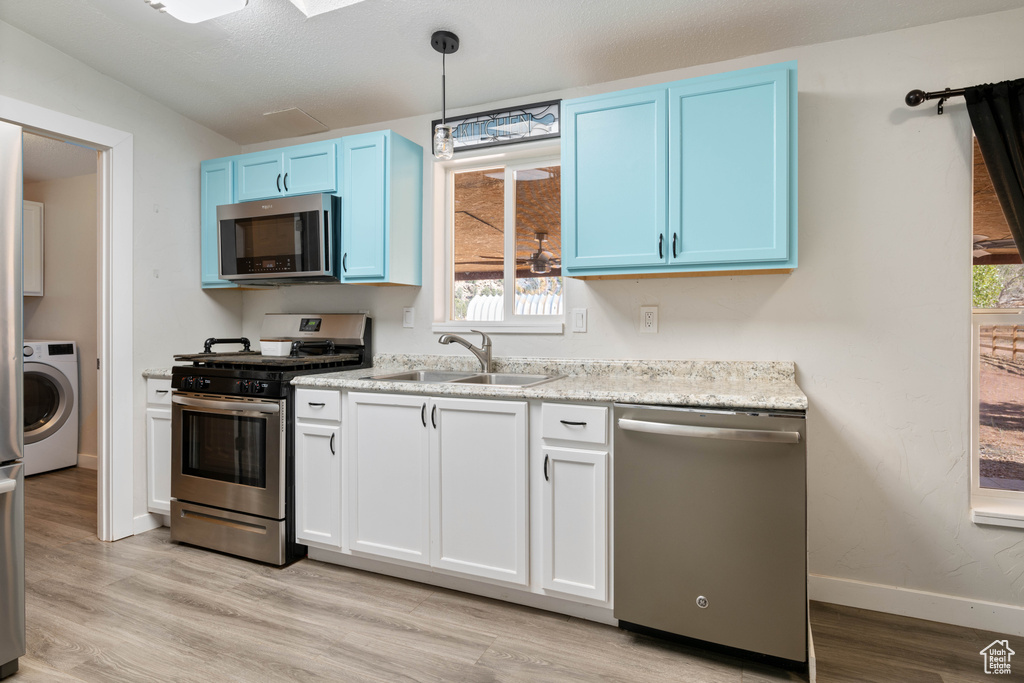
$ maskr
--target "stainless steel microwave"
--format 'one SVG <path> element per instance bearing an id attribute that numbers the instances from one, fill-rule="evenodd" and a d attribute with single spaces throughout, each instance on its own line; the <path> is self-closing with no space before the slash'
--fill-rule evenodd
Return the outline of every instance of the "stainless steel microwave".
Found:
<path id="1" fill-rule="evenodd" d="M 219 262 L 219 277 L 226 280 L 254 283 L 338 282 L 339 278 L 335 240 L 335 221 L 340 218 L 340 197 L 318 193 L 217 206 Z"/>

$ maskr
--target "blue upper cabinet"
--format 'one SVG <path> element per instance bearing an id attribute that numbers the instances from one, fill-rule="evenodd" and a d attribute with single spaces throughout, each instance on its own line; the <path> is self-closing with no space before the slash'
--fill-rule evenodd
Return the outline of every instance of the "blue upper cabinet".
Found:
<path id="1" fill-rule="evenodd" d="M 232 288 L 237 286 L 233 283 L 219 278 L 218 260 L 219 254 L 217 235 L 217 226 L 216 209 L 218 205 L 233 203 L 233 183 L 234 161 L 227 159 L 203 161 L 201 167 L 201 287 L 206 288 Z"/>
<path id="2" fill-rule="evenodd" d="M 386 184 L 388 135 L 383 132 L 344 137 L 342 146 L 343 164 L 342 216 L 341 231 L 342 276 L 346 280 L 366 278 L 381 278 L 385 276 L 386 225 L 387 219 Z"/>
<path id="3" fill-rule="evenodd" d="M 567 275 L 608 277 L 667 276 L 676 274 L 751 271 L 787 272 L 797 266 L 796 165 L 796 63 L 787 63 L 563 102 L 563 171 L 563 264 Z"/>
<path id="4" fill-rule="evenodd" d="M 235 192 L 238 202 L 318 192 L 336 192 L 338 188 L 336 170 L 336 143 L 332 140 L 304 144 L 281 149 L 242 155 L 236 158 L 237 167 Z"/>
<path id="5" fill-rule="evenodd" d="M 423 151 L 420 146 L 391 131 L 381 131 L 203 162 L 201 168 L 201 239 L 202 287 L 208 288 L 237 286 L 218 278 L 218 245 L 216 207 L 221 204 L 319 192 L 335 193 L 341 195 L 341 210 L 335 226 L 335 242 L 343 262 L 342 282 L 365 284 L 393 284 L 422 285 L 422 217 Z"/>
<path id="6" fill-rule="evenodd" d="M 667 165 L 667 94 L 662 88 L 563 103 L 562 122 L 563 165 L 569 169 L 562 174 L 563 267 L 567 269 L 665 264 Z"/>
<path id="7" fill-rule="evenodd" d="M 422 285 L 422 190 L 423 152 L 420 146 L 390 131 L 381 131 L 342 138 L 340 162 L 342 215 L 340 234 L 340 248 L 343 282 Z"/>

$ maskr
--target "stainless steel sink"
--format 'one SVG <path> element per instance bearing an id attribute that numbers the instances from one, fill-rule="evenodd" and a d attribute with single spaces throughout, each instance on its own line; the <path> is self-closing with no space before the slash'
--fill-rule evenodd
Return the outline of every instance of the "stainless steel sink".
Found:
<path id="1" fill-rule="evenodd" d="M 394 374 L 366 377 L 362 379 L 382 381 L 427 383 L 454 383 L 528 387 L 559 379 L 562 375 L 523 374 L 517 373 L 487 373 L 423 370 L 415 370 Z"/>
<path id="2" fill-rule="evenodd" d="M 510 386 L 531 387 L 561 378 L 560 376 L 512 373 L 483 373 L 461 379 L 453 379 L 450 383 L 473 384 L 480 384 Z"/>
<path id="3" fill-rule="evenodd" d="M 386 381 L 409 382 L 427 382 L 442 383 L 471 377 L 479 373 L 471 372 L 445 371 L 421 370 L 411 371 L 387 375 L 367 377 L 362 379 Z"/>

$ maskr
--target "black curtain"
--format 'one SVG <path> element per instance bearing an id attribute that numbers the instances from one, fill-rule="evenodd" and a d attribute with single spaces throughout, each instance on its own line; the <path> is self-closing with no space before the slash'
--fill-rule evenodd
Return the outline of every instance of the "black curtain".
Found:
<path id="1" fill-rule="evenodd" d="M 995 84 L 980 85 L 965 89 L 965 97 L 972 126 L 994 186 L 998 198 L 1018 251 L 1024 259 L 1024 78 Z"/>

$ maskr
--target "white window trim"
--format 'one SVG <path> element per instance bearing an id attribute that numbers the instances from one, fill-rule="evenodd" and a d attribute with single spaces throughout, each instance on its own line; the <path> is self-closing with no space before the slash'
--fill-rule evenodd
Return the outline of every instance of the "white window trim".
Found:
<path id="1" fill-rule="evenodd" d="M 451 160 L 434 160 L 434 318 L 431 330 L 435 333 L 459 333 L 477 330 L 493 334 L 565 334 L 565 313 L 568 309 L 565 293 L 567 289 L 563 280 L 563 316 L 518 316 L 515 320 L 495 321 L 451 321 L 449 308 L 452 297 L 451 265 L 449 256 L 453 250 L 452 237 L 453 193 L 451 171 L 494 163 L 512 171 L 523 165 L 533 166 L 544 163 L 560 163 L 560 141 L 547 140 L 513 145 L 506 150 L 496 151 L 492 148 L 463 152 Z M 506 231 L 506 253 L 510 239 L 514 245 L 514 231 Z M 506 217 L 511 209 L 514 214 L 515 206 L 506 201 Z M 505 306 L 514 305 L 514 296 L 510 296 Z"/>
<path id="2" fill-rule="evenodd" d="M 980 390 L 980 325 L 985 324 L 1023 324 L 1022 310 L 992 309 L 974 309 L 972 314 L 971 337 L 972 378 L 971 407 L 971 458 L 970 496 L 971 518 L 975 524 L 1024 528 L 1024 492 L 985 488 L 980 487 L 980 408 L 979 404 Z"/>

